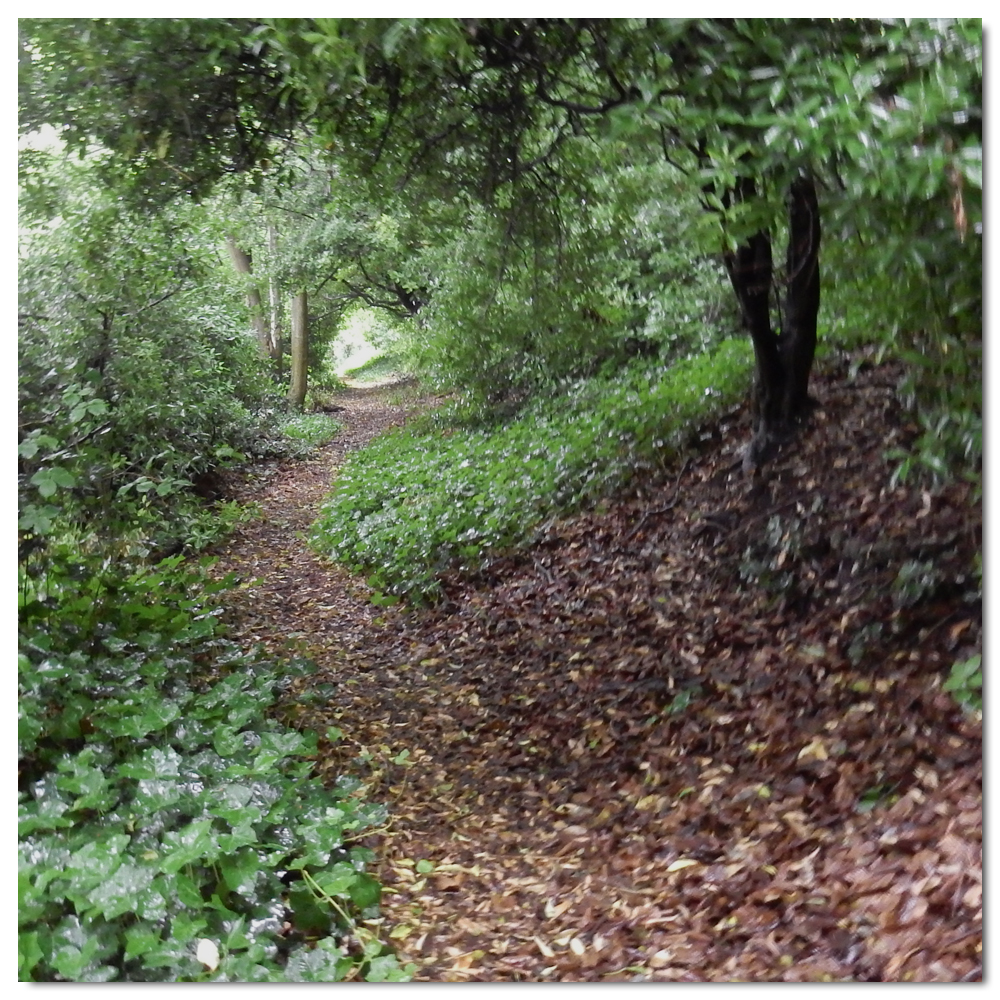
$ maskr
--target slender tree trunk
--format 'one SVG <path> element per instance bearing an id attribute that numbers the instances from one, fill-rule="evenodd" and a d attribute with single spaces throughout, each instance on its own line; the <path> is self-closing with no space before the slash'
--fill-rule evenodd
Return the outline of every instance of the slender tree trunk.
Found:
<path id="1" fill-rule="evenodd" d="M 280 288 L 273 274 L 268 279 L 270 310 L 270 352 L 276 363 L 277 375 L 280 381 L 283 365 L 283 347 L 282 342 Z M 272 222 L 268 222 L 268 236 L 269 248 L 272 262 L 276 259 L 278 234 L 276 225 Z"/>
<path id="2" fill-rule="evenodd" d="M 263 311 L 260 293 L 256 287 L 248 281 L 246 295 L 246 299 L 255 338 L 263 356 L 273 358 L 270 335 Z M 238 245 L 232 235 L 227 235 L 227 247 L 235 269 L 240 274 L 248 277 L 252 275 L 252 256 Z"/>
<path id="3" fill-rule="evenodd" d="M 294 296 L 291 306 L 291 379 L 288 398 L 292 406 L 301 410 L 304 405 L 307 387 L 308 335 L 308 311 L 307 294 L 305 290 L 301 290 Z"/>
<path id="4" fill-rule="evenodd" d="M 815 353 L 820 284 L 818 261 L 820 230 L 818 204 L 812 179 L 803 176 L 792 184 L 789 194 L 789 237 L 780 332 L 773 331 L 771 321 L 771 296 L 773 269 L 770 234 L 759 231 L 724 259 L 730 279 L 741 308 L 744 325 L 750 334 L 755 353 L 754 430 L 744 458 L 744 468 L 764 464 L 793 433 L 809 411 L 808 382 Z M 752 179 L 742 179 L 734 192 L 736 200 L 744 200 L 756 193 Z"/>

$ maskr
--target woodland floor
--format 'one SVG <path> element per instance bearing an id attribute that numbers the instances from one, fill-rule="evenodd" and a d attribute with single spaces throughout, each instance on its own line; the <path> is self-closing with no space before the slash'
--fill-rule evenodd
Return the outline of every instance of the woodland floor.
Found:
<path id="1" fill-rule="evenodd" d="M 743 412 L 708 429 L 686 464 L 581 514 L 546 526 L 533 546 L 493 562 L 479 579 L 449 578 L 444 603 L 427 611 L 374 607 L 363 582 L 314 556 L 303 539 L 345 453 L 430 403 L 407 385 L 351 389 L 339 400 L 346 429 L 310 460 L 259 469 L 235 494 L 261 502 L 263 513 L 220 549 L 221 567 L 262 583 L 230 592 L 230 620 L 237 637 L 315 659 L 318 669 L 291 692 L 284 710 L 299 726 L 345 734 L 336 744 L 321 737 L 317 769 L 332 777 L 360 766 L 370 796 L 389 805 L 390 827 L 364 842 L 378 851 L 384 894 L 382 931 L 426 981 L 980 981 L 982 977 L 982 723 L 965 715 L 939 686 L 953 662 L 981 649 L 981 611 L 970 571 L 981 537 L 981 510 L 961 484 L 937 491 L 891 486 L 886 451 L 914 434 L 894 399 L 898 370 L 867 366 L 852 380 L 845 365 L 829 364 L 812 385 L 820 405 L 811 429 L 759 479 L 746 479 L 734 459 L 747 434 Z M 907 592 L 893 584 L 907 561 L 925 566 Z"/>

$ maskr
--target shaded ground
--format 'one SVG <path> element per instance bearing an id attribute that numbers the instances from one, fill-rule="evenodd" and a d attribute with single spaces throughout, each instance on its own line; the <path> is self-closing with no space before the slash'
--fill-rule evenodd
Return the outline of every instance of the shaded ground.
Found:
<path id="1" fill-rule="evenodd" d="M 586 514 L 547 526 L 534 547 L 493 563 L 478 581 L 450 579 L 442 606 L 420 613 L 372 607 L 362 582 L 315 558 L 301 541 L 344 453 L 429 401 L 399 401 L 395 388 L 354 389 L 342 400 L 346 432 L 309 462 L 279 467 L 247 488 L 266 511 L 222 552 L 223 567 L 265 582 L 233 592 L 231 612 L 237 634 L 280 650 L 291 646 L 317 660 L 318 671 L 290 698 L 287 713 L 300 725 L 345 733 L 336 745 L 321 739 L 320 771 L 342 774 L 362 752 L 369 794 L 389 803 L 392 828 L 370 842 L 383 857 L 385 932 L 423 980 L 956 981 L 982 978 L 981 724 L 964 715 L 939 685 L 950 664 L 981 649 L 981 609 L 972 570 L 982 519 L 963 485 L 936 492 L 892 485 L 884 452 L 914 432 L 897 412 L 894 370 L 870 368 L 851 381 L 844 369 L 818 376 L 813 389 L 821 405 L 813 429 L 757 481 L 743 478 L 733 449 L 748 435 L 739 412 L 713 431 L 683 468 Z"/>

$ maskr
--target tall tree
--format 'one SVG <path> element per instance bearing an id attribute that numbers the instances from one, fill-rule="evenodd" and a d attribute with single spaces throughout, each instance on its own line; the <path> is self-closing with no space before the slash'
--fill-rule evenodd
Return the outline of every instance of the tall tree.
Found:
<path id="1" fill-rule="evenodd" d="M 301 289 L 293 296 L 291 304 L 291 378 L 288 397 L 292 407 L 301 410 L 304 405 L 307 389 L 309 333 L 308 300 L 306 289 Z"/>
<path id="2" fill-rule="evenodd" d="M 246 301 L 253 331 L 260 350 L 263 356 L 277 360 L 278 346 L 272 334 L 274 328 L 273 324 L 269 327 L 268 322 L 264 315 L 260 291 L 252 279 L 253 274 L 252 255 L 238 244 L 233 234 L 227 234 L 226 240 L 230 258 L 237 273 L 241 275 L 246 283 Z"/>
<path id="3" fill-rule="evenodd" d="M 272 273 L 268 277 L 269 303 L 269 330 L 270 342 L 277 365 L 277 373 L 280 379 L 283 358 L 281 292 L 278 280 L 272 269 Z M 269 218 L 267 225 L 269 254 L 272 261 L 276 260 L 278 255 L 278 229 L 274 220 Z"/>

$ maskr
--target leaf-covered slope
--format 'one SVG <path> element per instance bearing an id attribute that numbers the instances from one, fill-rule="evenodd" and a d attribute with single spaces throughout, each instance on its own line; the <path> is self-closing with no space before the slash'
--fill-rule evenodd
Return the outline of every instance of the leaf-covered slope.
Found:
<path id="1" fill-rule="evenodd" d="M 389 792 L 394 824 L 377 845 L 385 860 L 387 929 L 424 980 L 949 981 L 981 979 L 981 723 L 963 713 L 941 686 L 950 666 L 982 648 L 977 569 L 981 513 L 964 485 L 935 491 L 893 484 L 884 451 L 916 433 L 897 409 L 891 368 L 818 376 L 815 427 L 759 480 L 745 481 L 721 441 L 740 440 L 742 427 L 725 428 L 667 479 L 556 525 L 532 548 L 494 563 L 487 579 L 446 579 L 448 601 L 430 613 L 374 612 L 340 572 L 329 572 L 282 533 L 264 529 L 235 553 L 267 581 L 233 609 L 248 633 L 275 642 L 292 633 L 318 661 L 318 673 L 296 692 L 287 710 L 305 726 L 343 731 L 341 743 L 320 742 L 322 765 L 335 772 L 359 749 L 366 755 L 368 782 Z M 320 502 L 323 477 L 287 467 L 262 498 L 275 525 Z"/>

